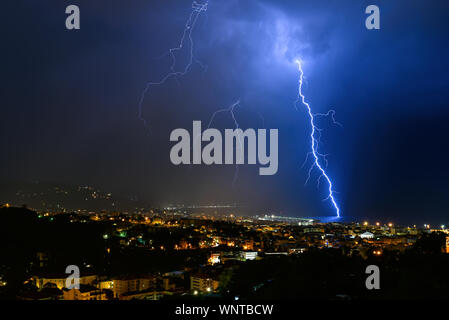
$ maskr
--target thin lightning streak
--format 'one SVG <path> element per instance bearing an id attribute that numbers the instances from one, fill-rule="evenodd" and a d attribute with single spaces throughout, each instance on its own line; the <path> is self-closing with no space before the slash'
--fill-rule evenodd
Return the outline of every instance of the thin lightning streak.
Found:
<path id="1" fill-rule="evenodd" d="M 229 112 L 231 115 L 233 119 L 235 125 L 237 130 L 239 127 L 239 125 L 235 117 L 234 111 L 236 107 L 240 105 L 240 100 L 237 100 L 237 101 L 227 108 L 220 109 L 214 112 L 211 117 L 207 128 L 209 129 L 212 124 L 213 121 L 217 114 L 225 112 Z"/>
<path id="2" fill-rule="evenodd" d="M 193 63 L 197 63 L 203 70 L 208 68 L 204 65 L 194 56 L 194 42 L 192 37 L 192 33 L 199 17 L 203 12 L 207 16 L 207 9 L 209 0 L 207 0 L 201 4 L 195 1 L 192 4 L 192 10 L 187 20 L 178 46 L 168 50 L 163 56 L 169 55 L 172 62 L 170 68 L 170 72 L 163 77 L 160 81 L 154 82 L 148 82 L 142 93 L 139 102 L 138 117 L 147 128 L 147 121 L 143 116 L 143 105 L 145 98 L 151 87 L 161 85 L 173 77 L 179 83 L 179 77 L 183 76 L 188 73 Z M 314 117 L 326 117 L 331 116 L 333 123 L 342 126 L 335 119 L 335 111 L 331 110 L 325 114 L 313 114 L 308 103 L 305 102 L 305 98 L 302 93 L 303 77 L 303 73 L 300 60 L 296 60 L 300 74 L 298 98 L 295 102 L 295 107 L 298 111 L 297 105 L 300 100 L 307 108 L 312 129 L 311 134 L 311 147 L 312 151 L 308 153 L 303 166 L 307 163 L 309 156 L 313 155 L 314 161 L 313 165 L 309 169 L 306 184 L 310 178 L 313 169 L 316 167 L 320 170 L 321 174 L 317 182 L 319 187 L 320 180 L 324 177 L 329 185 L 329 192 L 328 197 L 324 199 L 325 201 L 330 199 L 336 210 L 337 217 L 340 217 L 340 210 L 335 200 L 332 184 L 324 169 L 320 163 L 320 157 L 326 163 L 325 169 L 328 164 L 327 155 L 318 152 L 318 147 L 321 141 L 321 129 L 315 126 Z M 183 49 L 185 43 L 187 37 L 190 44 L 190 49 L 188 61 L 184 68 L 179 71 L 175 70 L 177 62 L 175 53 Z M 235 125 L 235 129 L 240 129 L 233 110 L 240 104 L 239 100 L 227 108 L 218 110 L 211 116 L 208 127 L 209 129 L 216 115 L 222 112 L 230 112 Z M 236 169 L 233 182 L 235 184 L 238 174 L 238 166 L 236 163 Z M 243 155 L 243 144 L 239 135 L 239 143 Z M 314 135 L 318 132 L 318 138 Z"/>
<path id="3" fill-rule="evenodd" d="M 207 11 L 209 0 L 205 0 L 202 4 L 195 1 L 192 4 L 192 10 L 187 20 L 178 46 L 170 49 L 158 58 L 159 59 L 166 56 L 170 56 L 171 60 L 170 72 L 163 77 L 160 81 L 154 82 L 148 82 L 140 97 L 138 112 L 138 116 L 147 128 L 147 121 L 143 116 L 143 104 L 146 96 L 152 87 L 161 85 L 173 77 L 179 84 L 178 78 L 187 74 L 194 62 L 197 63 L 205 72 L 208 68 L 196 58 L 194 54 L 194 42 L 192 37 L 192 33 L 199 17 L 203 12 L 207 20 Z M 188 62 L 182 71 L 178 71 L 175 69 L 177 61 L 176 58 L 176 53 L 181 50 L 182 50 L 185 44 L 186 38 L 188 38 L 190 50 L 189 53 Z M 240 99 L 227 108 L 218 110 L 212 114 L 208 126 L 209 129 L 217 114 L 224 112 L 228 112 L 230 113 L 235 125 L 235 129 L 239 129 L 240 127 L 234 112 L 235 108 L 240 105 Z M 233 186 L 238 178 L 239 168 L 237 163 L 233 181 Z M 243 155 L 243 144 L 239 135 L 239 143 Z"/>
<path id="4" fill-rule="evenodd" d="M 262 122 L 262 128 L 265 128 L 265 119 L 261 113 L 259 112 L 257 112 Z"/>
<path id="5" fill-rule="evenodd" d="M 194 42 L 192 37 L 192 33 L 199 17 L 204 12 L 206 12 L 209 0 L 207 0 L 201 4 L 195 1 L 192 4 L 192 10 L 187 20 L 178 46 L 173 48 L 169 49 L 166 55 L 170 55 L 172 62 L 170 68 L 170 72 L 159 81 L 155 82 L 148 82 L 140 97 L 138 109 L 138 117 L 147 127 L 147 121 L 142 114 L 143 105 L 145 98 L 151 87 L 161 85 L 173 77 L 178 82 L 178 77 L 183 76 L 189 71 L 193 63 L 198 63 L 203 69 L 207 68 L 194 56 Z M 190 45 L 189 59 L 183 70 L 179 71 L 176 71 L 176 58 L 175 53 L 183 48 L 185 44 L 186 38 L 188 38 Z"/>
<path id="6" fill-rule="evenodd" d="M 237 100 L 236 102 L 231 105 L 227 108 L 220 109 L 214 112 L 211 117 L 207 128 L 209 129 L 213 122 L 217 114 L 221 113 L 226 112 L 230 113 L 233 120 L 234 121 L 235 129 L 239 129 L 240 127 L 238 122 L 236 119 L 234 111 L 236 107 L 240 106 L 240 100 Z M 237 180 L 239 171 L 239 167 L 236 160 L 236 162 L 235 171 L 233 180 L 233 184 L 234 186 Z M 238 135 L 238 139 L 242 155 L 244 154 L 243 151 L 243 143 L 242 143 L 240 135 Z"/>
<path id="7" fill-rule="evenodd" d="M 328 117 L 330 116 L 332 120 L 333 124 L 337 125 L 342 128 L 343 128 L 343 125 L 337 121 L 336 122 L 335 115 L 335 110 L 329 110 L 328 112 L 324 114 L 322 113 L 317 113 L 313 115 L 316 117 L 320 117 L 318 116 L 324 117 Z"/>
<path id="8" fill-rule="evenodd" d="M 303 80 L 304 73 L 303 72 L 301 62 L 299 59 L 294 62 L 298 65 L 298 68 L 300 75 L 299 81 L 298 96 L 295 102 L 295 107 L 298 111 L 297 105 L 299 101 L 307 108 L 308 114 L 310 118 L 311 132 L 310 136 L 311 140 L 311 152 L 307 153 L 306 161 L 303 165 L 307 162 L 309 156 L 313 156 L 314 161 L 308 172 L 308 176 L 306 182 L 307 183 L 314 168 L 317 168 L 321 174 L 318 180 L 318 184 L 323 177 L 324 177 L 328 185 L 328 196 L 323 200 L 330 200 L 336 211 L 337 217 L 340 217 L 340 210 L 338 206 L 334 197 L 334 193 L 333 186 L 331 181 L 325 170 L 320 163 L 320 158 L 324 160 L 327 168 L 327 161 L 326 156 L 318 152 L 319 145 L 321 136 L 321 131 L 315 124 L 315 116 L 331 116 L 334 123 L 340 125 L 336 122 L 334 116 L 336 112 L 332 110 L 325 114 L 313 114 L 310 105 L 305 101 L 305 97 L 302 92 Z M 317 131 L 319 135 L 317 140 L 316 134 Z"/>

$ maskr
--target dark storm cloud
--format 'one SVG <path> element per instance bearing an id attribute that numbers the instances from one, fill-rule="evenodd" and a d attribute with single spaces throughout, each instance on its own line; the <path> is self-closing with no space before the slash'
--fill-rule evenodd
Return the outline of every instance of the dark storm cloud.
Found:
<path id="1" fill-rule="evenodd" d="M 137 194 L 155 203 L 182 202 L 239 202 L 264 210 L 275 210 L 294 215 L 333 215 L 330 205 L 321 201 L 325 196 L 324 190 L 316 187 L 316 176 L 304 187 L 308 167 L 300 168 L 308 150 L 308 118 L 303 110 L 296 112 L 292 106 L 296 97 L 298 74 L 293 59 L 300 57 L 304 62 L 306 98 L 317 113 L 333 108 L 344 128 L 335 127 L 323 119 L 323 152 L 330 154 L 328 171 L 334 182 L 344 215 L 358 217 L 383 217 L 416 221 L 424 217 L 442 221 L 449 207 L 446 187 L 448 147 L 445 125 L 449 119 L 448 98 L 449 75 L 448 6 L 444 1 L 375 1 L 381 8 L 381 31 L 367 31 L 364 26 L 366 1 L 237 1 L 210 1 L 208 12 L 198 22 L 194 34 L 196 56 L 208 67 L 206 73 L 196 64 L 185 77 L 150 90 L 144 102 L 144 115 L 150 124 L 150 131 L 137 118 L 137 102 L 147 81 L 158 81 L 169 69 L 171 62 L 163 53 L 177 44 L 190 8 L 190 1 L 78 1 L 82 14 L 81 30 L 72 33 L 64 29 L 65 7 L 68 3 L 51 1 L 32 2 L 16 1 L 7 3 L 4 32 L 2 107 L 4 123 L 1 129 L 1 148 L 8 151 L 1 160 L 2 176 L 6 179 L 50 180 L 76 184 L 91 184 L 118 192 Z M 239 98 L 243 104 L 235 111 L 242 127 L 279 128 L 280 142 L 279 173 L 272 177 L 259 177 L 254 167 L 242 167 L 236 185 L 231 185 L 235 167 L 173 167 L 169 160 L 169 132 L 178 127 L 190 128 L 192 120 L 207 121 L 214 111 L 232 104 Z M 233 123 L 229 115 L 221 114 L 213 124 L 219 128 L 230 128 Z M 177 57 L 180 68 L 186 61 L 186 50 Z"/>

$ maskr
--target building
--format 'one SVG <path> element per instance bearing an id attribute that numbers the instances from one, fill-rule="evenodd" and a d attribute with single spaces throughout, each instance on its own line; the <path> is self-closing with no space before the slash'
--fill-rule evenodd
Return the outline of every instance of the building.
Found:
<path id="1" fill-rule="evenodd" d="M 67 274 L 48 274 L 44 275 L 36 275 L 30 278 L 31 282 L 38 288 L 41 289 L 49 285 L 57 286 L 56 287 L 61 290 L 66 287 L 66 280 L 69 275 Z M 79 281 L 80 285 L 93 285 L 97 279 L 97 275 L 88 275 L 86 276 L 80 276 Z"/>
<path id="2" fill-rule="evenodd" d="M 176 284 L 174 282 L 173 283 L 169 277 L 163 277 L 162 282 L 162 286 L 165 291 L 175 291 L 176 287 Z"/>
<path id="3" fill-rule="evenodd" d="M 199 274 L 191 276 L 190 280 L 191 284 L 191 289 L 194 294 L 201 293 L 205 293 L 216 292 L 219 286 L 219 281 L 207 275 L 203 274 Z"/>
<path id="4" fill-rule="evenodd" d="M 370 232 L 367 232 L 369 231 L 363 233 L 359 236 L 363 239 L 372 239 L 374 238 L 374 234 Z"/>
<path id="5" fill-rule="evenodd" d="M 293 248 L 288 250 L 288 254 L 290 255 L 291 254 L 299 254 L 303 253 L 308 249 L 306 248 L 303 247 L 299 248 Z"/>
<path id="6" fill-rule="evenodd" d="M 138 292 L 148 290 L 154 288 L 156 285 L 156 278 L 151 276 L 146 277 L 137 277 L 139 278 L 131 277 L 122 277 L 111 280 L 103 281 L 100 282 L 100 289 L 107 289 L 112 290 L 114 298 L 120 298 L 120 296 L 126 293 L 133 292 Z"/>
<path id="7" fill-rule="evenodd" d="M 449 255 L 449 235 L 446 235 L 446 253 L 448 253 Z"/>
<path id="8" fill-rule="evenodd" d="M 81 284 L 79 289 L 73 289 L 69 290 L 65 288 L 63 290 L 63 296 L 64 300 L 107 300 L 106 294 L 104 290 L 101 290 L 91 285 L 87 285 Z"/>
<path id="9" fill-rule="evenodd" d="M 48 255 L 46 253 L 42 252 L 37 252 L 37 261 L 40 268 L 44 268 L 47 264 L 48 260 Z"/>
<path id="10" fill-rule="evenodd" d="M 211 254 L 208 260 L 209 264 L 215 264 L 220 263 L 221 259 L 220 261 L 220 253 L 211 253 Z"/>
<path id="11" fill-rule="evenodd" d="M 245 240 L 242 246 L 243 248 L 243 250 L 254 250 L 254 241 L 252 240 Z"/>
<path id="12" fill-rule="evenodd" d="M 258 254 L 256 251 L 241 251 L 240 254 L 241 259 L 245 261 L 248 260 L 255 260 L 257 258 Z"/>

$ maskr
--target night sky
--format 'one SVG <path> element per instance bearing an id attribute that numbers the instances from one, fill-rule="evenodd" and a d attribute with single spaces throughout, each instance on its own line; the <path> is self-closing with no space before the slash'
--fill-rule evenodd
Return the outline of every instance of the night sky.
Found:
<path id="1" fill-rule="evenodd" d="M 334 183 L 343 216 L 420 223 L 447 223 L 449 208 L 449 146 L 447 130 L 449 121 L 449 4 L 445 1 L 338 1 L 210 0 L 208 12 L 200 17 L 194 31 L 195 55 L 208 69 L 194 65 L 186 76 L 151 89 L 144 100 L 143 115 L 150 125 L 146 128 L 138 117 L 139 98 L 147 82 L 160 80 L 169 70 L 171 62 L 165 52 L 178 43 L 191 8 L 190 0 L 40 1 L 10 0 L 2 4 L 1 92 L 0 177 L 3 181 L 42 181 L 78 185 L 92 185 L 114 193 L 137 196 L 155 205 L 175 203 L 205 204 L 214 203 L 236 203 L 254 209 L 253 213 L 277 213 L 293 216 L 332 216 L 334 212 L 329 202 L 324 202 L 326 185 L 317 188 L 317 174 L 305 185 L 308 167 L 301 167 L 308 151 L 310 127 L 305 109 L 295 110 L 293 104 L 297 94 L 298 71 L 292 60 L 302 58 L 305 75 L 304 95 L 316 113 L 336 110 L 336 119 L 344 127 L 333 126 L 331 119 L 321 119 L 323 151 L 329 155 L 328 173 Z M 234 166 L 172 166 L 169 157 L 171 131 L 176 128 L 191 129 L 193 119 L 207 122 L 216 110 L 229 106 L 240 98 L 241 104 L 235 111 L 241 128 L 279 128 L 279 170 L 275 176 L 258 176 L 258 165 L 240 166 L 238 181 L 233 185 Z M 81 30 L 71 31 L 65 29 L 65 7 L 70 4 L 80 5 Z M 381 12 L 381 30 L 366 30 L 365 25 L 365 7 L 371 4 L 379 5 Z M 234 127 L 230 114 L 218 115 L 212 126 L 221 130 Z M 177 55 L 179 69 L 186 65 L 187 47 Z"/>

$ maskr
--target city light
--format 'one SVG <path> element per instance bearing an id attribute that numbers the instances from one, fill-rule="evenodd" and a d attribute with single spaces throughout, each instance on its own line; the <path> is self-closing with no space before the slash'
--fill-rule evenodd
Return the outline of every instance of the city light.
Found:
<path id="1" fill-rule="evenodd" d="M 167 288 L 160 295 L 182 292 L 182 294 L 198 296 L 214 294 L 221 295 L 213 289 L 221 285 L 220 271 L 228 269 L 228 261 L 237 261 L 250 264 L 249 260 L 259 260 L 270 259 L 270 256 L 289 256 L 293 259 L 299 254 L 313 248 L 321 249 L 340 248 L 344 245 L 363 246 L 370 250 L 366 252 L 376 259 L 381 259 L 385 249 L 394 247 L 398 251 L 411 249 L 421 235 L 428 233 L 429 224 L 425 224 L 425 230 L 418 230 L 398 225 L 392 231 L 393 223 L 381 224 L 390 228 L 378 228 L 380 221 L 371 224 L 367 221 L 356 223 L 340 224 L 314 223 L 298 226 L 296 219 L 270 220 L 269 224 L 258 216 L 237 217 L 230 226 L 238 228 L 239 233 L 227 233 L 223 227 L 229 224 L 229 213 L 224 213 L 221 217 L 213 216 L 200 212 L 194 219 L 191 215 L 165 216 L 158 212 L 157 218 L 160 222 L 155 229 L 164 230 L 170 235 L 177 227 L 180 237 L 173 246 L 169 235 L 164 243 L 154 244 L 155 234 L 144 234 L 140 227 L 147 227 L 147 221 L 138 215 L 128 215 L 124 223 L 110 223 L 110 217 L 114 221 L 121 221 L 123 217 L 112 214 L 103 214 L 100 219 L 88 219 L 91 224 L 101 225 L 105 223 L 111 228 L 98 234 L 98 240 L 109 245 L 105 247 L 105 256 L 110 259 L 122 250 L 140 248 L 149 250 L 160 249 L 169 252 L 175 248 L 180 255 L 185 250 L 200 249 L 209 254 L 207 267 L 202 263 L 196 266 L 200 271 L 196 274 L 189 271 L 190 285 L 177 287 L 177 284 L 166 281 L 165 275 L 156 274 L 149 276 L 158 278 L 159 283 Z M 100 283 L 95 283 L 95 290 L 109 289 L 113 291 L 122 290 L 120 284 L 112 285 L 113 279 L 108 279 Z M 157 287 L 146 283 L 138 288 L 142 295 L 151 294 L 142 291 Z M 87 220 L 85 215 L 73 215 L 69 221 L 79 222 Z M 306 241 L 306 245 L 297 244 L 298 228 Z M 111 250 L 110 244 L 119 247 L 121 250 Z M 94 266 L 87 260 L 83 266 Z M 197 242 L 190 241 L 194 237 L 199 237 Z M 126 299 L 126 294 L 115 298 Z M 237 299 L 239 292 L 231 296 Z M 449 243 L 444 251 L 449 252 Z M 289 247 L 285 249 L 285 243 L 290 243 Z M 51 212 L 48 217 L 57 216 Z M 225 249 L 230 245 L 234 250 Z M 341 225 L 345 227 L 342 235 Z M 443 230 L 446 225 L 440 225 Z M 184 252 L 187 257 L 190 253 Z"/>
<path id="2" fill-rule="evenodd" d="M 0 201 L 0 301 L 39 301 L 63 304 L 63 300 L 111 301 L 101 310 L 105 317 L 124 301 L 141 301 L 140 306 L 128 308 L 128 317 L 146 316 L 157 319 L 223 318 L 236 319 L 277 317 L 302 320 L 303 311 L 309 310 L 321 318 L 335 317 L 341 308 L 344 317 L 394 314 L 381 304 L 388 301 L 437 301 L 440 311 L 449 297 L 449 204 L 447 200 L 447 154 L 448 56 L 449 0 L 409 1 L 301 1 L 237 1 L 189 0 L 185 1 L 81 1 L 61 1 L 55 6 L 48 1 L 30 1 L 30 6 L 7 4 L 3 39 L 5 57 L 2 126 L 3 148 Z M 17 308 L 11 303 L 13 317 L 23 310 L 46 317 L 60 314 L 51 305 L 43 314 L 34 307 Z M 402 319 L 419 308 L 418 304 L 410 307 L 395 305 Z M 373 303 L 359 313 L 347 303 Z M 68 314 L 82 307 L 67 307 Z"/>

